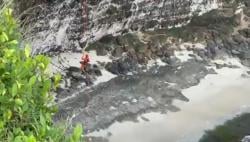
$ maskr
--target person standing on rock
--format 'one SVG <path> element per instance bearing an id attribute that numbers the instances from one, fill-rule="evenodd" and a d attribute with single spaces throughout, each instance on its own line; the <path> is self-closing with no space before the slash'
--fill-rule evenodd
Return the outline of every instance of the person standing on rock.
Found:
<path id="1" fill-rule="evenodd" d="M 89 56 L 88 54 L 84 55 L 84 53 L 81 58 L 80 65 L 81 63 L 81 68 L 80 66 L 81 71 L 84 71 L 85 72 L 88 64 L 89 64 L 90 61 Z"/>

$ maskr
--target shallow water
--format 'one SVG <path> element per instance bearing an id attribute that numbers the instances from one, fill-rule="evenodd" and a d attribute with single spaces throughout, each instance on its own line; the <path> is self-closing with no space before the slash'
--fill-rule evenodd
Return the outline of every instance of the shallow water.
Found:
<path id="1" fill-rule="evenodd" d="M 139 117 L 139 123 L 127 122 L 120 123 L 116 122 L 107 129 L 89 134 L 91 136 L 100 136 L 107 137 L 112 142 L 194 142 L 198 141 L 203 134 L 204 130 L 211 129 L 217 125 L 222 123 L 240 113 L 249 111 L 250 99 L 250 78 L 244 78 L 240 76 L 247 70 L 244 68 L 233 69 L 225 68 L 216 71 L 219 73 L 216 75 L 209 75 L 201 81 L 199 85 L 186 89 L 182 91 L 185 96 L 191 100 L 188 102 L 174 101 L 174 104 L 181 109 L 177 112 L 170 112 L 166 114 L 152 113 L 142 115 L 151 121 L 148 122 Z M 107 135 L 111 132 L 111 136 Z"/>

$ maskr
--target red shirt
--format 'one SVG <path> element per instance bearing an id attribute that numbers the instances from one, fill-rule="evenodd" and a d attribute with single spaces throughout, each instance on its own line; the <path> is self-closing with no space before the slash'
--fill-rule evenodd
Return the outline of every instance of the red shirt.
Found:
<path id="1" fill-rule="evenodd" d="M 86 64 L 90 62 L 89 56 L 86 54 L 84 58 L 84 56 L 81 57 L 83 58 L 81 58 L 84 64 Z"/>

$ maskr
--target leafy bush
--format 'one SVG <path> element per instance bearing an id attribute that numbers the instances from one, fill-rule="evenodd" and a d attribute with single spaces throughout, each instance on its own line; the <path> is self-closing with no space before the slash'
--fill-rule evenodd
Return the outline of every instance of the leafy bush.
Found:
<path id="1" fill-rule="evenodd" d="M 199 142 L 239 142 L 246 136 L 250 134 L 250 113 L 246 113 L 239 116 L 237 116 L 233 119 L 228 121 L 222 125 L 217 126 L 215 129 L 206 131 L 206 132 L 202 137 Z"/>
<path id="2" fill-rule="evenodd" d="M 81 140 L 82 129 L 80 125 L 75 128 L 72 135 L 65 135 L 66 129 L 63 127 L 57 127 L 53 125 L 52 116 L 56 109 L 55 104 L 53 100 L 53 96 L 50 94 L 51 90 L 56 88 L 60 80 L 60 76 L 56 75 L 51 78 L 48 73 L 48 66 L 50 61 L 48 57 L 42 55 L 32 56 L 30 54 L 30 48 L 26 45 L 24 49 L 20 48 L 20 35 L 18 31 L 18 27 L 16 22 L 12 16 L 12 10 L 8 9 L 4 10 L 1 10 L 0 15 L 0 90 L 0 141 L 7 142 L 76 142 Z"/>

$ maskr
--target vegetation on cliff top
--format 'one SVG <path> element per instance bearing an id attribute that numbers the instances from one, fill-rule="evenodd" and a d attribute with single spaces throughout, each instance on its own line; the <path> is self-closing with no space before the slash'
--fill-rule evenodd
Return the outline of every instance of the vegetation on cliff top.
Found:
<path id="1" fill-rule="evenodd" d="M 250 114 L 248 113 L 249 114 L 244 114 L 235 118 L 232 120 L 228 121 L 223 125 L 217 127 L 213 130 L 211 130 L 207 131 L 205 135 L 201 138 L 200 142 L 238 142 L 242 140 L 244 136 L 249 135 L 250 127 L 249 129 L 250 123 Z"/>
<path id="2" fill-rule="evenodd" d="M 0 10 L 0 87 L 0 141 L 5 142 L 77 142 L 81 140 L 82 129 L 80 125 L 76 127 L 71 135 L 66 133 L 66 128 L 55 126 L 53 123 L 52 117 L 56 110 L 56 107 L 50 92 L 57 87 L 61 77 L 58 75 L 51 77 L 48 73 L 49 58 L 42 55 L 30 56 L 30 49 L 28 45 L 21 49 L 21 35 L 18 30 L 18 25 L 12 15 L 12 10 L 5 8 Z"/>

